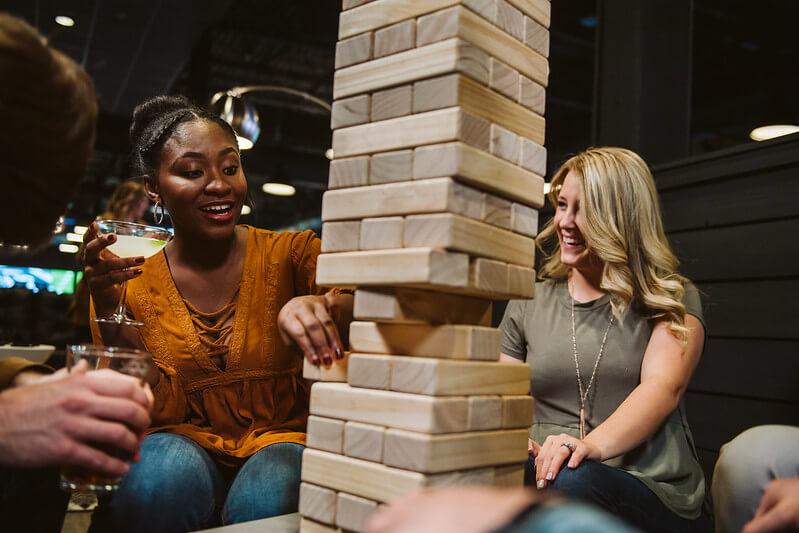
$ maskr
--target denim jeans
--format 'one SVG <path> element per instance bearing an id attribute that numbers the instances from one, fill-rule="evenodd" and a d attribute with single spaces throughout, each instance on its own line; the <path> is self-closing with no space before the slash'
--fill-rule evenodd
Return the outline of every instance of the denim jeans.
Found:
<path id="1" fill-rule="evenodd" d="M 623 519 L 632 525 L 644 531 L 655 533 L 712 533 L 712 522 L 709 516 L 703 511 L 699 518 L 692 520 L 682 518 L 667 508 L 649 488 L 632 475 L 619 469 L 594 461 L 585 460 L 576 469 L 570 469 L 564 465 L 549 487 L 569 497 L 591 503 Z M 535 485 L 535 470 L 534 459 L 530 455 L 525 470 L 525 485 Z"/>
<path id="2" fill-rule="evenodd" d="M 69 494 L 59 489 L 59 474 L 57 468 L 32 468 L 28 469 L 18 468 L 0 467 L 0 530 L 11 532 L 57 533 L 61 531 L 68 504 Z"/>
<path id="3" fill-rule="evenodd" d="M 303 446 L 295 443 L 276 443 L 260 450 L 249 458 L 235 473 L 230 480 L 226 479 L 225 471 L 216 464 L 211 454 L 190 439 L 170 433 L 156 433 L 148 436 L 141 445 L 141 462 L 132 465 L 129 473 L 123 478 L 119 490 L 109 498 L 103 499 L 94 514 L 90 532 L 125 532 L 144 531 L 148 533 L 189 531 L 269 517 L 297 511 Z"/>

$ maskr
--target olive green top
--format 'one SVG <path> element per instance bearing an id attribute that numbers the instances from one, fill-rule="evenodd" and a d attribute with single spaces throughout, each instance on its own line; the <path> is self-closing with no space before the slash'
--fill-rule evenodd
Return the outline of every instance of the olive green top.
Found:
<path id="1" fill-rule="evenodd" d="M 565 433 L 579 438 L 579 397 L 572 343 L 571 300 L 566 283 L 540 282 L 536 284 L 534 300 L 516 300 L 509 302 L 501 326 L 503 334 L 502 352 L 529 363 L 531 368 L 531 391 L 536 401 L 534 421 L 529 438 L 542 445 L 547 436 Z M 683 518 L 694 519 L 700 515 L 706 491 L 704 476 L 699 463 L 682 401 L 649 439 L 631 451 L 603 463 L 629 472 L 648 486 L 668 508 Z M 586 432 L 590 432 L 612 414 L 640 382 L 642 360 L 653 330 L 653 322 L 641 316 L 631 305 L 624 313 L 620 322 L 615 320 L 609 331 L 603 355 L 585 405 Z M 606 295 L 595 301 L 583 303 L 575 302 L 575 316 L 577 347 L 583 386 L 588 384 L 611 313 L 610 298 Z M 704 324 L 698 292 L 693 285 L 687 283 L 684 301 L 687 313 L 696 317 Z"/>

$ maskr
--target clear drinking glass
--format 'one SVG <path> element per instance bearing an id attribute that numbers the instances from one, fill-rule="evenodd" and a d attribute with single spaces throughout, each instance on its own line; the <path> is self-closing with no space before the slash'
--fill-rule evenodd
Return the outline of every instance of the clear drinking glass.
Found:
<path id="1" fill-rule="evenodd" d="M 69 345 L 67 349 L 66 364 L 70 369 L 80 361 L 85 360 L 88 364 L 88 371 L 108 369 L 138 378 L 143 384 L 148 374 L 154 367 L 150 353 L 141 350 L 91 345 Z M 63 490 L 69 491 L 107 493 L 117 490 L 121 476 L 112 475 L 89 468 L 75 465 L 62 465 L 60 472 L 60 485 Z M 87 443 L 110 455 L 125 460 L 130 459 L 127 453 L 111 445 L 96 443 Z"/>
<path id="2" fill-rule="evenodd" d="M 97 221 L 100 236 L 107 235 L 112 233 L 116 234 L 117 240 L 106 248 L 120 258 L 126 258 L 142 256 L 148 258 L 161 250 L 172 237 L 171 233 L 163 228 L 121 221 L 107 220 Z M 135 326 L 141 326 L 143 323 L 130 320 L 126 315 L 125 299 L 127 282 L 123 280 L 121 297 L 116 310 L 110 317 L 94 317 L 95 322 Z"/>

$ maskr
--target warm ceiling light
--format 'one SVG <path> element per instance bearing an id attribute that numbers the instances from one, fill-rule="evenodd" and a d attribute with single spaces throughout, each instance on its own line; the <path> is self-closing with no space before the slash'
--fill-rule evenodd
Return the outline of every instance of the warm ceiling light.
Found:
<path id="1" fill-rule="evenodd" d="M 239 136 L 237 134 L 237 140 L 239 149 L 242 150 L 247 150 L 252 148 L 254 144 L 251 140 L 245 137 Z"/>
<path id="2" fill-rule="evenodd" d="M 545 182 L 543 187 L 543 191 L 544 195 L 548 195 L 550 193 L 551 189 L 551 183 L 549 182 Z"/>
<path id="3" fill-rule="evenodd" d="M 78 243 L 82 243 L 83 239 L 82 235 L 75 233 L 70 232 L 66 234 L 66 240 L 72 242 Z"/>
<path id="4" fill-rule="evenodd" d="M 73 227 L 73 232 L 79 235 L 83 235 L 84 234 L 88 231 L 88 227 L 84 226 L 77 225 Z"/>
<path id="5" fill-rule="evenodd" d="M 265 193 L 280 196 L 292 196 L 296 193 L 296 189 L 292 186 L 288 184 L 269 182 L 263 184 L 262 189 Z"/>
<path id="6" fill-rule="evenodd" d="M 247 215 L 251 213 L 251 208 L 247 205 L 243 205 L 241 211 L 241 215 Z"/>
<path id="7" fill-rule="evenodd" d="M 757 141 L 762 141 L 774 138 L 799 132 L 799 126 L 793 125 L 771 125 L 767 126 L 759 127 L 750 132 L 750 139 Z"/>
<path id="8" fill-rule="evenodd" d="M 55 17 L 55 22 L 60 25 L 66 27 L 70 27 L 74 26 L 75 22 L 71 17 L 62 15 L 60 15 Z"/>
<path id="9" fill-rule="evenodd" d="M 78 246 L 73 244 L 61 243 L 58 247 L 59 251 L 63 253 L 68 253 L 73 254 L 78 252 L 79 251 L 79 247 Z"/>
<path id="10" fill-rule="evenodd" d="M 330 160 L 332 160 L 334 157 L 334 151 L 332 148 L 328 148 L 325 152 L 325 157 Z"/>

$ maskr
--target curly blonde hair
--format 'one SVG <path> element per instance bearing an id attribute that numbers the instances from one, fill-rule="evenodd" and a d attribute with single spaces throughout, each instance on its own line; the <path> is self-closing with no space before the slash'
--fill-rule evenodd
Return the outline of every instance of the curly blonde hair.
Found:
<path id="1" fill-rule="evenodd" d="M 685 326 L 684 285 L 688 280 L 677 272 L 679 262 L 670 247 L 664 232 L 656 189 L 651 172 L 642 158 L 630 150 L 611 147 L 589 148 L 589 149 L 572 157 L 563 164 L 553 177 L 549 199 L 555 206 L 565 177 L 571 172 L 580 182 L 580 209 L 583 216 L 582 231 L 585 240 L 592 253 L 604 264 L 600 285 L 610 296 L 613 313 L 617 318 L 633 303 L 640 307 L 642 314 L 651 320 L 668 320 L 670 332 L 685 343 L 688 331 Z M 536 238 L 536 244 L 547 257 L 539 273 L 542 278 L 560 281 L 568 280 L 571 268 L 563 264 L 557 242 L 556 227 L 552 218 Z"/>

